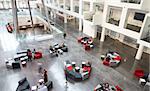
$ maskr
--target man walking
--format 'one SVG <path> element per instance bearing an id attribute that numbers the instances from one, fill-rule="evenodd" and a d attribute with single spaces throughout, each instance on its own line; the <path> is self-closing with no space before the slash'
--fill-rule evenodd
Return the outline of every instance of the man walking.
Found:
<path id="1" fill-rule="evenodd" d="M 63 34 L 64 40 L 66 37 L 66 33 Z"/>

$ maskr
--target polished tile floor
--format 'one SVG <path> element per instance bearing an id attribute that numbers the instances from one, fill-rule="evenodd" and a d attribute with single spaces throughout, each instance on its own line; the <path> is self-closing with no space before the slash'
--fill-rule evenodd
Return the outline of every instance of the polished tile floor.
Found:
<path id="1" fill-rule="evenodd" d="M 75 26 L 74 23 L 63 24 L 61 21 L 56 20 L 56 24 L 60 25 L 65 29 L 61 30 L 67 32 L 67 37 L 64 41 L 62 33 L 56 33 L 56 31 L 54 31 L 54 36 L 52 39 L 43 41 L 37 41 L 36 42 L 34 38 L 31 38 L 40 34 L 45 34 L 40 30 L 42 29 L 35 29 L 35 31 L 29 29 L 29 30 L 22 31 L 20 35 L 24 36 L 26 37 L 20 37 L 20 41 L 16 40 L 13 34 L 8 34 L 3 23 L 0 27 L 1 28 L 0 33 L 0 80 L 0 91 L 15 91 L 16 88 L 19 80 L 24 77 L 28 77 L 27 78 L 31 86 L 36 85 L 38 80 L 42 77 L 41 76 L 38 72 L 38 63 L 42 63 L 43 68 L 46 68 L 48 71 L 48 76 L 50 81 L 51 79 L 54 83 L 54 87 L 51 91 L 93 91 L 94 87 L 98 84 L 102 82 L 108 82 L 114 85 L 118 85 L 125 91 L 148 91 L 148 89 L 142 87 L 138 84 L 138 80 L 133 76 L 133 72 L 136 68 L 140 68 L 144 69 L 145 72 L 149 72 L 149 57 L 150 55 L 144 53 L 142 59 L 143 60 L 138 61 L 134 59 L 137 50 L 123 44 L 119 42 L 108 37 L 107 37 L 105 42 L 103 43 L 99 42 L 99 40 L 95 40 L 96 45 L 94 49 L 90 51 L 85 51 L 82 47 L 77 41 L 77 37 L 85 35 L 83 34 L 77 30 L 78 28 L 71 26 Z M 87 80 L 82 82 L 68 82 L 68 88 L 66 88 L 65 81 L 66 83 L 63 68 L 63 62 L 67 60 L 74 61 L 79 65 L 83 61 L 88 61 L 92 62 L 92 71 L 90 79 Z M 33 60 L 32 62 L 28 62 L 26 68 L 21 68 L 21 70 L 17 70 L 7 69 L 5 65 L 5 59 L 12 57 L 15 55 L 16 51 L 19 50 L 27 49 L 28 48 L 32 49 L 34 48 L 39 51 L 42 51 L 43 55 L 43 58 L 38 60 Z M 119 67 L 115 68 L 113 68 L 107 67 L 103 65 L 101 59 L 100 61 L 100 56 L 101 54 L 105 54 L 108 50 L 118 51 L 123 58 L 127 60 L 122 62 Z M 68 53 L 64 53 L 63 55 L 59 55 L 59 57 L 50 57 L 49 53 L 48 52 L 49 45 L 51 45 L 55 43 L 61 43 L 64 42 L 68 45 L 69 51 Z"/>

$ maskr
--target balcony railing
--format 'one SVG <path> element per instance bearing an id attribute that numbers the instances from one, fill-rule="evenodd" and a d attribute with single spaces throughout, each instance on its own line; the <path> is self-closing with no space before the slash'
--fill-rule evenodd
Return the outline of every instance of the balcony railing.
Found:
<path id="1" fill-rule="evenodd" d="M 141 0 L 121 0 L 121 2 L 126 3 L 140 4 L 141 2 Z"/>
<path id="2" fill-rule="evenodd" d="M 119 24 L 120 20 L 115 20 L 114 18 L 110 18 L 108 21 L 108 23 L 118 26 L 119 26 Z"/>

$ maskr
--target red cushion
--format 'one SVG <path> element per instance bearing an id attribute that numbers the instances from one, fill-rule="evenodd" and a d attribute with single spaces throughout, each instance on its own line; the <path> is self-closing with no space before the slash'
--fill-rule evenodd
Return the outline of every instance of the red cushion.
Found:
<path id="1" fill-rule="evenodd" d="M 86 50 L 90 50 L 91 49 L 89 45 L 84 45 L 84 49 Z"/>
<path id="2" fill-rule="evenodd" d="M 34 57 L 36 59 L 42 58 L 42 53 L 40 52 L 35 52 Z"/>
<path id="3" fill-rule="evenodd" d="M 139 78 L 140 78 L 144 76 L 144 71 L 140 69 L 136 69 L 138 70 L 135 70 L 134 75 Z"/>
<path id="4" fill-rule="evenodd" d="M 115 86 L 117 90 L 118 91 L 123 91 L 119 86 Z"/>
<path id="5" fill-rule="evenodd" d="M 72 66 L 68 66 L 67 68 L 69 71 L 73 70 L 73 67 Z"/>
<path id="6" fill-rule="evenodd" d="M 119 61 L 121 60 L 121 57 L 119 56 L 117 56 L 113 59 Z"/>
<path id="7" fill-rule="evenodd" d="M 88 71 L 90 74 L 91 70 L 91 67 L 85 67 L 87 66 L 83 67 L 83 71 Z"/>
<path id="8" fill-rule="evenodd" d="M 109 62 L 107 61 L 103 61 L 103 64 L 107 66 L 109 66 Z"/>

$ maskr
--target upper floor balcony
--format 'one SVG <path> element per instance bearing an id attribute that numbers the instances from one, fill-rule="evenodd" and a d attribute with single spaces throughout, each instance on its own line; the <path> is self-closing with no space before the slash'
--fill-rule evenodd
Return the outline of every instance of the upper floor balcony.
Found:
<path id="1" fill-rule="evenodd" d="M 106 0 L 105 2 L 110 5 L 122 7 L 125 7 L 134 9 L 138 9 L 150 11 L 150 6 L 149 8 L 150 0 Z"/>
<path id="2" fill-rule="evenodd" d="M 142 10 L 129 9 L 127 12 L 127 14 L 124 26 L 125 29 L 128 29 L 132 31 L 140 33 L 141 28 L 143 24 L 143 22 L 145 18 L 145 16 L 147 12 Z"/>
<path id="3" fill-rule="evenodd" d="M 122 3 L 128 3 L 137 4 L 141 4 L 141 0 L 121 0 Z"/>
<path id="4" fill-rule="evenodd" d="M 94 3 L 93 5 L 93 9 L 91 12 L 88 6 L 90 5 L 85 5 L 85 4 L 84 2 L 83 14 L 84 20 L 88 21 L 95 25 L 101 25 L 102 24 L 103 12 L 104 7 L 103 4 L 98 3 Z"/>
<path id="5" fill-rule="evenodd" d="M 150 46 L 150 16 L 147 16 L 145 21 L 143 25 L 144 25 L 142 31 L 141 30 L 141 35 L 140 40 L 146 42 L 147 44 L 148 42 Z"/>
<path id="6" fill-rule="evenodd" d="M 106 22 L 114 25 L 119 26 L 120 21 L 121 17 L 122 9 L 121 7 L 117 7 L 109 6 L 108 9 L 107 13 Z"/>

